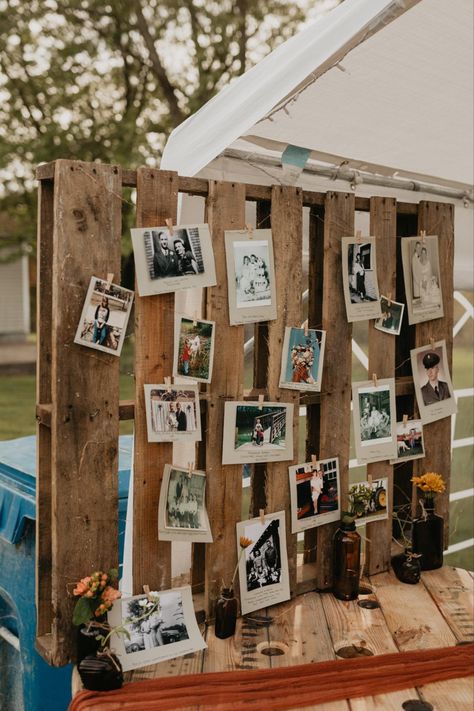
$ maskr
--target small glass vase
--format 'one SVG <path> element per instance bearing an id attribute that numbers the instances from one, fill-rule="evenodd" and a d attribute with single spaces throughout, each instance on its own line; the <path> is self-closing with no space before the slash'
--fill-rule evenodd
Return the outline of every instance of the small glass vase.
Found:
<path id="1" fill-rule="evenodd" d="M 232 588 L 222 588 L 220 596 L 216 602 L 215 615 L 215 635 L 222 640 L 234 635 L 236 626 L 238 604 Z"/>
<path id="2" fill-rule="evenodd" d="M 357 532 L 354 520 L 350 522 L 341 521 L 334 537 L 334 552 L 333 593 L 336 598 L 347 601 L 357 599 L 359 591 L 361 538 Z"/>
<path id="3" fill-rule="evenodd" d="M 444 520 L 442 516 L 434 513 L 434 499 L 430 497 L 425 497 L 422 506 L 422 516 L 414 520 L 412 526 L 412 543 L 414 553 L 421 554 L 421 570 L 426 571 L 440 568 L 443 564 L 444 536 Z"/>
<path id="4" fill-rule="evenodd" d="M 397 579 L 406 584 L 416 584 L 420 581 L 421 575 L 421 555 L 413 552 L 411 548 L 405 548 L 405 552 L 393 557 L 391 563 Z"/>
<path id="5" fill-rule="evenodd" d="M 78 671 L 83 685 L 87 690 L 96 691 L 109 691 L 121 688 L 123 684 L 123 673 L 119 658 L 108 649 L 104 649 L 93 655 L 89 655 L 80 661 L 78 665 Z"/>

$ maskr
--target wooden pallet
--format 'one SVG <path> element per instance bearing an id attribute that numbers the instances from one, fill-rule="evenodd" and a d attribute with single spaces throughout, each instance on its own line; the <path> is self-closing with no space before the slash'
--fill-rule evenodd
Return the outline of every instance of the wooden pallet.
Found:
<path id="1" fill-rule="evenodd" d="M 395 376 L 400 408 L 397 417 L 414 412 L 413 387 L 408 361 L 410 348 L 440 338 L 447 338 L 449 359 L 452 354 L 453 205 L 427 202 L 414 205 L 380 197 L 358 198 L 351 193 L 317 193 L 292 187 L 248 185 L 180 177 L 173 173 L 143 168 L 128 172 L 117 166 L 61 160 L 38 167 L 39 191 L 38 260 L 39 265 L 37 399 L 37 626 L 39 651 L 51 664 L 62 665 L 74 657 L 74 637 L 70 622 L 73 602 L 66 594 L 66 586 L 95 569 L 114 567 L 118 558 L 117 452 L 119 419 L 135 419 L 134 466 L 134 527 L 133 565 L 135 593 L 148 583 L 152 589 L 166 589 L 171 583 L 171 543 L 157 540 L 157 510 L 163 465 L 172 461 L 172 445 L 147 442 L 143 392 L 145 382 L 160 382 L 172 372 L 174 294 L 135 298 L 135 402 L 119 402 L 119 363 L 116 357 L 72 344 L 90 277 L 120 273 L 122 189 L 136 187 L 136 225 L 160 225 L 169 217 L 176 221 L 178 192 L 205 197 L 205 221 L 209 222 L 216 264 L 217 286 L 205 290 L 203 317 L 216 320 L 217 348 L 212 384 L 200 387 L 205 413 L 205 433 L 195 457 L 207 471 L 207 506 L 215 543 L 194 545 L 192 585 L 204 587 L 205 612 L 211 616 L 222 578 L 229 579 L 236 561 L 235 524 L 242 516 L 242 467 L 221 465 L 221 450 L 224 401 L 243 398 L 243 326 L 229 326 L 223 232 L 244 227 L 246 202 L 257 202 L 257 223 L 272 227 L 278 295 L 278 319 L 256 326 L 253 386 L 249 399 L 264 393 L 266 399 L 307 405 L 306 451 L 324 457 L 339 456 L 342 493 L 348 490 L 352 329 L 346 318 L 341 283 L 341 237 L 354 234 L 355 211 L 370 211 L 370 232 L 378 237 L 379 289 L 404 302 L 399 235 L 415 235 L 422 229 L 438 235 L 445 318 L 411 327 L 404 324 L 403 335 L 396 340 L 369 325 L 369 371 L 385 377 Z M 295 451 L 293 462 L 253 466 L 250 516 L 265 508 L 268 512 L 286 510 L 291 595 L 332 586 L 331 553 L 334 524 L 306 532 L 303 564 L 298 566 L 296 537 L 290 533 L 288 465 L 306 459 Z M 321 395 L 308 397 L 277 388 L 284 326 L 302 323 L 302 225 L 304 208 L 309 208 L 310 256 L 308 326 L 327 329 L 324 375 Z M 449 480 L 450 418 L 424 428 L 426 458 L 413 469 L 438 469 Z M 391 524 L 383 521 L 368 525 L 368 573 L 387 571 L 390 553 Z M 369 473 L 389 478 L 389 501 L 393 501 L 393 467 L 385 463 L 369 466 Z M 397 469 L 397 483 L 406 488 L 413 468 L 409 463 Z M 448 526 L 449 489 L 436 503 Z M 299 420 L 295 417 L 294 438 L 297 443 Z"/>

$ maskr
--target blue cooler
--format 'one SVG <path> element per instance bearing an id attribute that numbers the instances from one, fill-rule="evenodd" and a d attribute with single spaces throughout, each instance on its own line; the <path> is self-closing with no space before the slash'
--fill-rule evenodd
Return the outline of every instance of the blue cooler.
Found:
<path id="1" fill-rule="evenodd" d="M 71 699 L 71 664 L 61 668 L 50 667 L 35 650 L 36 611 L 35 606 L 35 540 L 36 438 L 32 436 L 13 440 L 0 442 L 0 710 L 5 711 L 65 711 Z M 119 444 L 119 558 L 123 560 L 126 515 L 133 440 L 132 436 L 121 436 Z"/>

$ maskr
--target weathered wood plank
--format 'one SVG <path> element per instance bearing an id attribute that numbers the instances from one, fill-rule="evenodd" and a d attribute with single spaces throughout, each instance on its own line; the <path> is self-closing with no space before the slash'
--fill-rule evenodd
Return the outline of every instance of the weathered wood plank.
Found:
<path id="1" fill-rule="evenodd" d="M 418 231 L 425 230 L 427 235 L 438 235 L 440 275 L 444 312 L 443 318 L 417 324 L 415 337 L 416 347 L 428 345 L 432 337 L 434 341 L 445 339 L 449 369 L 452 374 L 453 284 L 454 252 L 454 208 L 452 204 L 421 201 L 419 206 L 418 223 Z M 436 495 L 436 512 L 443 516 L 445 523 L 444 531 L 445 549 L 449 543 L 449 498 L 451 471 L 451 416 L 430 424 L 423 432 L 426 457 L 413 462 L 413 470 L 415 474 L 433 471 L 442 474 L 446 484 L 446 493 Z"/>
<path id="2" fill-rule="evenodd" d="M 344 507 L 349 481 L 349 448 L 352 352 L 351 347 L 352 325 L 347 322 L 346 311 L 341 281 L 341 237 L 354 235 L 354 194 L 329 192 L 326 196 L 324 226 L 324 251 L 322 328 L 327 331 L 322 387 L 320 417 L 320 458 L 339 456 L 341 492 L 341 500 Z M 317 574 L 316 583 L 319 590 L 332 586 L 332 540 L 338 524 L 329 524 L 317 530 Z"/>
<path id="3" fill-rule="evenodd" d="M 269 627 L 269 642 L 283 643 L 286 649 L 285 654 L 271 657 L 271 667 L 284 667 L 299 664 L 317 662 L 334 659 L 335 655 L 330 635 L 325 622 L 325 616 L 320 594 L 316 593 L 309 593 L 299 597 L 295 600 L 278 605 L 269 609 L 268 613 L 272 618 L 272 623 Z"/>
<path id="4" fill-rule="evenodd" d="M 293 429 L 294 456 L 292 461 L 268 463 L 265 485 L 267 511 L 271 513 L 283 510 L 286 515 L 286 534 L 289 572 L 290 590 L 293 597 L 296 590 L 296 535 L 291 533 L 290 496 L 288 481 L 288 466 L 298 463 L 299 394 L 295 391 L 279 389 L 282 348 L 286 326 L 298 326 L 301 322 L 301 285 L 302 279 L 301 262 L 302 240 L 302 194 L 300 188 L 274 186 L 272 190 L 271 214 L 275 269 L 277 284 L 277 319 L 268 323 L 268 338 L 271 345 L 268 354 L 267 387 L 270 401 L 277 401 L 294 404 Z"/>
<path id="5" fill-rule="evenodd" d="M 222 446 L 224 403 L 225 398 L 241 399 L 243 388 L 243 358 L 244 326 L 229 326 L 227 290 L 227 277 L 224 236 L 225 230 L 243 229 L 245 222 L 245 188 L 242 184 L 210 181 L 207 209 L 208 220 L 212 236 L 217 280 L 217 286 L 207 289 L 206 318 L 215 321 L 220 343 L 225 344 L 215 362 L 211 390 L 207 409 L 208 415 L 206 437 L 207 508 L 212 527 L 214 542 L 206 546 L 206 613 L 212 618 L 214 605 L 224 579 L 229 585 L 237 559 L 235 525 L 241 519 L 242 465 L 222 466 Z"/>
<path id="6" fill-rule="evenodd" d="M 378 276 L 379 293 L 396 300 L 396 236 L 397 204 L 394 198 L 371 197 L 370 202 L 370 234 L 376 236 L 377 278 Z M 367 465 L 367 475 L 376 479 L 387 477 L 388 511 L 388 519 L 371 523 L 367 526 L 366 569 L 369 575 L 388 570 L 390 563 L 392 528 L 393 490 L 393 466 L 386 461 Z M 374 372 L 378 378 L 388 378 L 393 377 L 395 365 L 395 343 L 396 337 L 376 329 L 372 320 L 369 324 L 369 379 Z M 392 417 L 396 417 L 396 413 L 392 413 Z"/>
<path id="7" fill-rule="evenodd" d="M 73 343 L 91 275 L 106 278 L 107 273 L 120 274 L 121 201 L 119 195 L 121 188 L 121 170 L 110 166 L 58 160 L 55 167 L 55 194 L 52 320 L 52 385 L 51 400 L 53 404 L 51 428 L 52 453 L 51 466 L 52 550 L 53 664 L 63 664 L 74 655 L 74 637 L 70 622 L 73 603 L 65 594 L 66 585 L 96 569 L 118 567 L 118 437 L 119 359 Z"/>
<path id="8" fill-rule="evenodd" d="M 424 701 L 430 702 L 434 709 L 454 711 L 469 711 L 472 709 L 474 696 L 474 682 L 472 677 L 463 677 L 455 680 L 435 683 L 419 687 L 420 695 Z"/>
<path id="9" fill-rule="evenodd" d="M 52 387 L 51 363 L 52 359 L 52 279 L 54 214 L 54 186 L 51 181 L 45 180 L 39 184 L 38 201 L 37 256 L 37 322 L 36 401 L 50 403 Z M 51 420 L 51 405 L 44 421 L 39 416 L 37 420 L 36 479 L 36 585 L 37 636 L 50 633 L 52 621 L 51 588 L 52 559 L 51 540 Z"/>
<path id="10" fill-rule="evenodd" d="M 471 576 L 467 571 L 449 566 L 444 566 L 437 570 L 425 571 L 422 576 L 423 583 L 432 597 L 436 605 L 441 612 L 458 642 L 474 642 L 474 582 Z"/>
<path id="11" fill-rule="evenodd" d="M 448 646 L 452 646 L 456 643 L 456 639 L 435 603 L 425 588 L 420 585 L 409 585 L 399 582 L 391 571 L 371 577 L 371 583 L 375 585 L 377 598 L 381 604 L 387 625 L 399 650 L 404 651 Z M 403 605 L 399 604 L 403 599 Z"/>
<path id="12" fill-rule="evenodd" d="M 268 641 L 267 627 L 260 625 L 253 621 L 250 616 L 237 619 L 236 631 L 234 636 L 224 640 L 215 637 L 213 625 L 208 627 L 206 639 L 209 648 L 204 652 L 204 659 L 203 672 L 209 672 L 245 670 L 252 669 L 264 669 L 270 667 L 270 658 L 259 651 L 259 645 Z"/>
<path id="13" fill-rule="evenodd" d="M 156 590 L 169 588 L 171 584 L 171 543 L 157 540 L 157 512 L 164 465 L 172 462 L 172 443 L 148 443 L 143 384 L 164 383 L 164 378 L 172 375 L 174 340 L 174 293 L 137 298 L 135 304 L 135 383 L 134 472 L 134 501 L 133 574 L 134 594 L 140 593 L 145 584 Z M 162 225 L 168 217 L 176 224 L 178 190 L 178 178 L 176 173 L 140 168 L 137 172 L 137 227 L 148 227 Z"/>

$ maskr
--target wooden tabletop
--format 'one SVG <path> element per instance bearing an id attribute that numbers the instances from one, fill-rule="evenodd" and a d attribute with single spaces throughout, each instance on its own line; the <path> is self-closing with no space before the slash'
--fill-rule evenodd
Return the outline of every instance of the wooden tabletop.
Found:
<path id="1" fill-rule="evenodd" d="M 394 652 L 450 646 L 474 641 L 473 596 L 473 574 L 453 567 L 444 567 L 436 571 L 424 572 L 420 584 L 409 585 L 399 582 L 392 572 L 372 576 L 366 583 L 373 589 L 360 596 L 359 601 L 341 602 L 328 593 L 308 593 L 296 599 L 239 619 L 235 636 L 225 640 L 216 639 L 212 625 L 202 627 L 208 646 L 207 650 L 130 672 L 125 675 L 126 682 L 166 676 L 206 672 L 270 668 L 335 659 L 342 655 L 371 654 L 376 655 Z M 438 711 L 472 711 L 474 699 L 474 681 L 472 677 L 442 682 L 383 695 L 306 707 L 304 711 L 399 711 L 408 699 L 428 701 Z M 379 605 L 363 607 L 368 601 L 373 601 Z M 264 653 L 268 647 L 274 654 Z"/>

